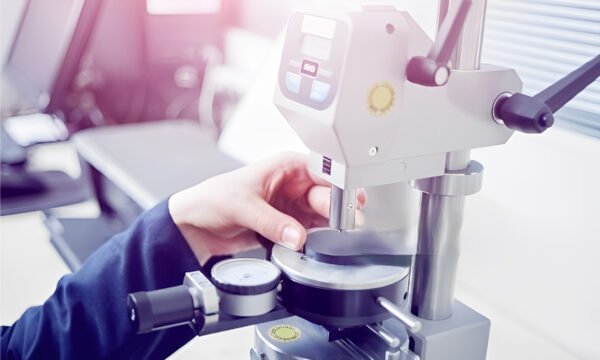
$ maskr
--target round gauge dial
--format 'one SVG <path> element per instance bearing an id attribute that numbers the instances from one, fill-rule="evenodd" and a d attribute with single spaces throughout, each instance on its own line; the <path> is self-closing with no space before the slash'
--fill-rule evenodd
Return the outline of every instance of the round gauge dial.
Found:
<path id="1" fill-rule="evenodd" d="M 237 258 L 223 261 L 217 264 L 212 268 L 211 275 L 212 280 L 216 287 L 225 292 L 234 294 L 245 295 L 252 295 L 261 294 L 273 290 L 279 283 L 281 273 L 279 269 L 269 261 L 257 259 L 245 258 Z"/>

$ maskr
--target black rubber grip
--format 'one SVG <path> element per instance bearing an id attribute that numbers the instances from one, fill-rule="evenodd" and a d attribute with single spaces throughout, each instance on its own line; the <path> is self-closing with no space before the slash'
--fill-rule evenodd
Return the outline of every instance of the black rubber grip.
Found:
<path id="1" fill-rule="evenodd" d="M 551 109 L 543 102 L 535 98 L 517 92 L 510 97 L 498 102 L 494 111 L 500 119 L 502 119 L 506 127 L 518 131 L 525 133 L 542 133 L 554 124 L 554 117 Z"/>
<path id="2" fill-rule="evenodd" d="M 192 296 L 186 286 L 184 285 L 147 292 L 137 292 L 128 295 L 128 308 L 129 312 L 128 316 L 138 333 L 146 333 L 161 328 L 188 322 L 194 319 L 194 306 Z"/>

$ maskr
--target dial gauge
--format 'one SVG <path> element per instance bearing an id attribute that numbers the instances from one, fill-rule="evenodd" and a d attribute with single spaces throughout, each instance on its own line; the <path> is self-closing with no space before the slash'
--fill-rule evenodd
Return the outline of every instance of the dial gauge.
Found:
<path id="1" fill-rule="evenodd" d="M 239 258 L 222 261 L 214 266 L 211 273 L 212 281 L 220 290 L 228 293 L 242 295 L 252 295 L 261 294 L 272 290 L 277 287 L 281 274 L 279 269 L 269 261 L 250 258 Z"/>

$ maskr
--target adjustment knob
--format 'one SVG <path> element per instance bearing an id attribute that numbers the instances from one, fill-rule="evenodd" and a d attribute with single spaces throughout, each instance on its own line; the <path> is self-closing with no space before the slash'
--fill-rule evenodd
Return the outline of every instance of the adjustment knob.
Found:
<path id="1" fill-rule="evenodd" d="M 409 61 L 406 71 L 407 80 L 415 84 L 430 87 L 437 87 L 445 85 L 448 81 L 450 76 L 450 72 L 449 61 L 458 41 L 473 0 L 462 0 L 454 12 L 446 17 L 441 25 L 435 41 L 427 56 L 418 56 L 414 57 Z"/>
<path id="2" fill-rule="evenodd" d="M 127 299 L 128 307 L 128 318 L 135 328 L 137 333 L 144 333 L 179 324 L 186 323 L 194 319 L 194 304 L 192 296 L 189 290 L 186 286 L 182 285 L 148 292 L 140 292 L 129 294 Z"/>
<path id="3" fill-rule="evenodd" d="M 537 99 L 520 93 L 516 93 L 511 96 L 501 96 L 494 107 L 494 116 L 497 121 L 504 124 L 508 128 L 525 133 L 542 133 L 554 124 L 554 119 L 553 112 L 547 104 Z"/>
<path id="4" fill-rule="evenodd" d="M 600 76 L 600 54 L 559 80 L 533 97 L 518 93 L 511 95 L 503 94 L 498 97 L 493 107 L 494 120 L 498 123 L 503 124 L 509 128 L 526 133 L 542 133 L 554 124 L 554 118 L 553 114 L 566 104 Z"/>
<path id="5" fill-rule="evenodd" d="M 411 59 L 407 67 L 407 78 L 410 82 L 430 87 L 443 86 L 448 82 L 450 75 L 450 70 L 448 66 L 443 64 L 439 64 L 434 60 L 427 57 L 418 56 Z"/>

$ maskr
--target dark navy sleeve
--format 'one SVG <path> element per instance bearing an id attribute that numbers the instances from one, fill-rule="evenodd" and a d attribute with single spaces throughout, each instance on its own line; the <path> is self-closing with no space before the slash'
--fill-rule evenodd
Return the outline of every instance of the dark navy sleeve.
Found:
<path id="1" fill-rule="evenodd" d="M 142 335 L 137 335 L 127 319 L 127 293 L 152 290 L 181 284 L 185 272 L 199 270 L 200 266 L 189 247 L 171 218 L 166 201 L 141 216 L 127 231 L 116 236 L 91 255 L 79 271 L 65 276 L 60 280 L 54 293 L 43 305 L 30 308 L 11 327 L 2 327 L 0 335 L 1 348 L 0 359 L 93 359 L 150 358 L 163 359 L 190 340 L 194 335 L 191 329 L 185 326 Z"/>

